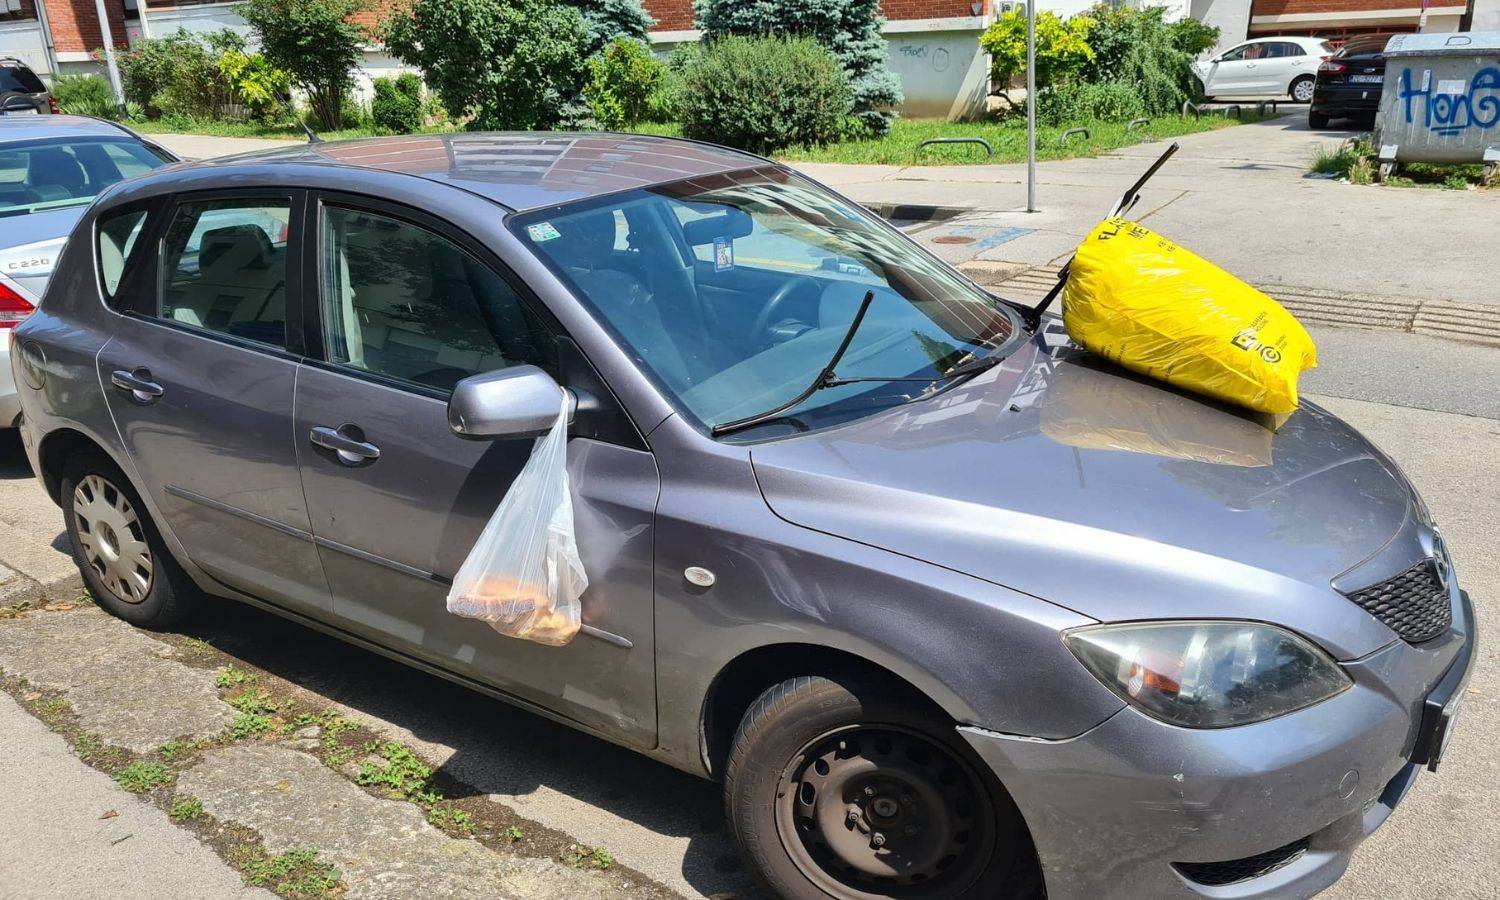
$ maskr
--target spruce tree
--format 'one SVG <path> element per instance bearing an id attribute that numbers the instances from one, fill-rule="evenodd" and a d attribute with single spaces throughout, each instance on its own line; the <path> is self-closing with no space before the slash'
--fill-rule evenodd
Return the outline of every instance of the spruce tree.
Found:
<path id="1" fill-rule="evenodd" d="M 845 70 L 853 96 L 855 117 L 875 134 L 885 135 L 903 98 L 900 80 L 887 66 L 887 43 L 880 32 L 884 21 L 879 12 L 879 0 L 694 0 L 696 23 L 708 41 L 720 35 L 808 34 L 834 54 Z"/>
<path id="2" fill-rule="evenodd" d="M 641 0 L 564 0 L 568 4 L 579 10 L 583 17 L 590 36 L 585 56 L 592 56 L 617 37 L 626 36 L 648 43 L 648 31 L 655 22 L 643 7 Z"/>

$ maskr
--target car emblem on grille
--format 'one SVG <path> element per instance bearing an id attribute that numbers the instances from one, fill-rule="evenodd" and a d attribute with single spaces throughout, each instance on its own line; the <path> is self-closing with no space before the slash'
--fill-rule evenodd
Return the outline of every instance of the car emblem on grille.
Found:
<path id="1" fill-rule="evenodd" d="M 1450 567 L 1446 545 L 1441 533 L 1434 529 L 1432 544 L 1433 548 L 1432 562 L 1434 575 L 1440 587 L 1446 592 L 1449 586 Z"/>

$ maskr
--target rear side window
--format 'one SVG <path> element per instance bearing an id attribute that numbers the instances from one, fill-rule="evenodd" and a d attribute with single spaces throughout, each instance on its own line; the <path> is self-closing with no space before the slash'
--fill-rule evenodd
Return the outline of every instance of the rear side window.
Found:
<path id="1" fill-rule="evenodd" d="M 279 348 L 285 348 L 286 282 L 290 200 L 220 200 L 186 203 L 177 207 L 162 243 L 158 291 L 158 316 L 175 322 Z"/>
<path id="2" fill-rule="evenodd" d="M 138 239 L 143 231 L 148 215 L 146 210 L 131 210 L 102 219 L 97 227 L 100 282 L 107 299 L 113 301 L 118 290 L 126 265 L 137 245 Z"/>

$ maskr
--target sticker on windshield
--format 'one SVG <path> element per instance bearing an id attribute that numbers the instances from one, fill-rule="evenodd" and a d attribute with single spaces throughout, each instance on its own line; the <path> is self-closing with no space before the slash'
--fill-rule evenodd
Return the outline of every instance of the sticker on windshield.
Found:
<path id="1" fill-rule="evenodd" d="M 528 233 L 533 242 L 546 242 L 557 238 L 561 236 L 559 231 L 549 222 L 541 222 L 533 224 L 527 226 Z"/>
<path id="2" fill-rule="evenodd" d="M 714 250 L 714 267 L 716 272 L 723 272 L 732 269 L 734 265 L 734 252 L 732 239 L 725 237 L 714 238 L 713 246 Z"/>

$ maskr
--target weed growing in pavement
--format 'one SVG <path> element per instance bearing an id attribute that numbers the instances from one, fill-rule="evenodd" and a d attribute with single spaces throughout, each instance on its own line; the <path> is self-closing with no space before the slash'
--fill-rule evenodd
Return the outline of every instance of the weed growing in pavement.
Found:
<path id="1" fill-rule="evenodd" d="M 337 869 L 319 859 L 318 851 L 307 849 L 296 849 L 274 856 L 262 856 L 245 860 L 242 869 L 244 881 L 253 886 L 267 887 L 282 895 L 297 898 L 321 898 L 331 896 L 340 889 L 341 875 Z"/>
<path id="2" fill-rule="evenodd" d="M 518 842 L 525 838 L 525 832 L 517 826 L 511 825 L 506 830 L 506 836 L 512 844 Z"/>
<path id="3" fill-rule="evenodd" d="M 1347 170 L 1347 177 L 1350 184 L 1359 185 L 1371 185 L 1374 181 L 1375 166 L 1369 156 L 1362 156 L 1350 164 Z"/>
<path id="4" fill-rule="evenodd" d="M 355 780 L 361 786 L 385 786 L 394 796 L 434 802 L 442 798 L 431 790 L 430 783 L 432 772 L 410 749 L 398 742 L 391 741 L 377 747 L 372 746 L 365 748 L 371 753 L 377 752 L 388 763 L 383 767 L 369 760 L 363 761 Z"/>
<path id="5" fill-rule="evenodd" d="M 427 814 L 427 821 L 431 824 L 446 831 L 457 832 L 464 834 L 472 834 L 474 830 L 474 823 L 470 814 L 451 803 L 438 802 L 429 808 Z"/>
<path id="6" fill-rule="evenodd" d="M 253 735 L 263 734 L 271 729 L 272 721 L 269 716 L 242 712 L 237 714 L 230 728 L 230 736 L 232 740 L 242 740 Z"/>
<path id="7" fill-rule="evenodd" d="M 174 740 L 161 745 L 158 749 L 158 753 L 165 762 L 172 762 L 186 753 L 191 752 L 193 746 L 188 742 L 178 740 Z"/>
<path id="8" fill-rule="evenodd" d="M 180 795 L 175 798 L 169 810 L 169 816 L 173 821 L 180 822 L 195 820 L 204 815 L 204 809 L 200 799 L 190 796 Z"/>
<path id="9" fill-rule="evenodd" d="M 215 680 L 216 687 L 223 689 L 238 687 L 247 684 L 252 684 L 258 682 L 260 677 L 258 674 L 246 671 L 230 663 L 218 671 Z"/>
<path id="10" fill-rule="evenodd" d="M 240 693 L 230 698 L 227 702 L 237 710 L 243 713 L 252 714 L 268 714 L 276 712 L 279 708 L 280 704 L 271 699 L 270 692 L 264 688 L 254 687 L 248 687 Z"/>
<path id="11" fill-rule="evenodd" d="M 131 763 L 114 776 L 115 781 L 124 789 L 132 793 L 144 793 L 155 787 L 170 782 L 174 776 L 161 764 L 137 760 Z"/>
<path id="12" fill-rule="evenodd" d="M 181 643 L 184 649 L 193 653 L 206 655 L 213 652 L 214 648 L 210 642 L 204 639 L 190 636 L 185 636 L 181 638 Z"/>
<path id="13" fill-rule="evenodd" d="M 602 847 L 592 848 L 580 845 L 574 844 L 569 846 L 561 853 L 559 858 L 568 865 L 575 868 L 589 868 L 602 870 L 610 868 L 613 864 L 612 854 L 606 849 Z"/>

